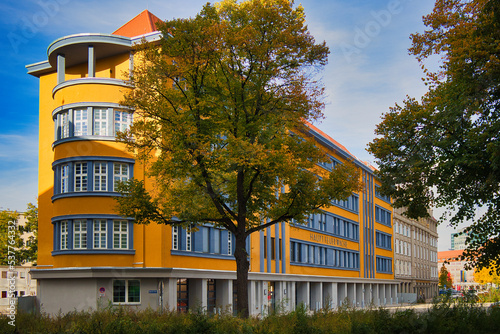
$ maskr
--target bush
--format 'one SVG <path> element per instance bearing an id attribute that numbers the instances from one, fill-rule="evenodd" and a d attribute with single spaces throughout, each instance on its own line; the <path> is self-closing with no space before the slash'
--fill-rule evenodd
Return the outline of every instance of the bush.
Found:
<path id="1" fill-rule="evenodd" d="M 399 309 L 391 311 L 382 308 L 354 309 L 346 304 L 335 311 L 323 310 L 312 314 L 303 304 L 291 313 L 274 313 L 262 319 L 255 318 L 243 319 L 234 317 L 230 314 L 214 315 L 210 316 L 203 313 L 193 313 L 181 314 L 174 312 L 158 312 L 150 309 L 142 311 L 125 308 L 108 307 L 98 311 L 74 312 L 52 316 L 19 313 L 16 318 L 16 328 L 7 323 L 11 320 L 5 316 L 0 316 L 0 333 L 69 333 L 88 334 L 119 333 L 127 334 L 132 333 L 171 333 L 180 334 L 197 333 L 220 334 L 224 333 L 237 334 L 298 333 L 302 334 L 339 333 L 345 334 L 380 333 L 384 334 L 395 333 L 496 333 L 500 332 L 500 308 L 489 309 L 463 299 L 453 300 L 445 299 L 434 304 L 428 312 L 418 313 L 413 309 Z"/>

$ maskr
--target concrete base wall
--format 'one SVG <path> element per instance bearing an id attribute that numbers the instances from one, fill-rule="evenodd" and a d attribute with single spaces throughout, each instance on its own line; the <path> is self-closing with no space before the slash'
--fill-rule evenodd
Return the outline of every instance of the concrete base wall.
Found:
<path id="1" fill-rule="evenodd" d="M 208 305 L 207 277 L 215 276 L 215 310 L 229 312 L 233 311 L 233 279 L 234 273 L 212 272 L 205 273 L 184 271 L 159 274 L 157 269 L 150 272 L 129 269 L 118 272 L 114 270 L 100 273 L 100 269 L 88 269 L 80 271 L 66 272 L 58 270 L 45 270 L 42 275 L 38 274 L 38 296 L 41 312 L 52 314 L 100 309 L 110 306 L 121 306 L 139 310 L 150 308 L 156 310 L 162 309 L 177 310 L 177 278 L 186 278 L 188 283 L 188 305 L 191 312 L 206 312 Z M 252 273 L 249 282 L 249 304 L 250 314 L 256 316 L 265 316 L 273 309 L 279 312 L 289 312 L 294 310 L 296 306 L 302 304 L 310 311 L 317 311 L 325 308 L 334 309 L 346 303 L 355 307 L 365 307 L 369 305 L 385 305 L 396 304 L 398 300 L 405 299 L 403 295 L 398 296 L 396 287 L 398 283 L 389 281 L 373 283 L 360 280 L 356 284 L 355 280 L 343 281 L 338 277 L 333 283 L 328 277 L 295 277 L 285 276 L 290 280 L 283 280 L 284 276 Z M 115 279 L 126 280 L 140 280 L 140 303 L 113 303 L 113 283 Z M 88 277 L 84 278 L 67 277 L 76 275 Z"/>

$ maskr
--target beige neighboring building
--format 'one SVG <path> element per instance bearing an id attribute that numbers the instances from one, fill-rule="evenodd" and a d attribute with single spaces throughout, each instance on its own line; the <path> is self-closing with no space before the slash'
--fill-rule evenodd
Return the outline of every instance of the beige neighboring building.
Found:
<path id="1" fill-rule="evenodd" d="M 13 270 L 9 270 L 9 266 L 0 266 L 0 313 L 6 313 L 10 300 L 9 295 L 14 294 L 15 297 L 30 296 L 36 295 L 37 287 L 36 280 L 31 278 L 30 270 L 33 268 L 29 262 L 21 265 L 16 265 Z M 17 222 L 17 226 L 24 226 L 27 221 L 24 215 L 20 212 Z M 33 233 L 25 233 L 20 237 L 26 242 Z M 9 283 L 14 282 L 15 289 L 10 289 Z"/>
<path id="2" fill-rule="evenodd" d="M 411 301 L 422 296 L 426 299 L 432 298 L 438 294 L 438 264 L 437 247 L 438 243 L 437 222 L 430 211 L 430 217 L 417 220 L 411 219 L 403 215 L 404 209 L 398 208 L 394 210 L 394 241 L 395 279 L 400 281 L 399 290 L 402 301 Z"/>
<path id="3" fill-rule="evenodd" d="M 9 266 L 0 266 L 1 275 L 0 278 L 0 290 L 1 294 L 0 303 L 0 313 L 6 313 L 11 299 L 9 295 L 14 295 L 17 300 L 17 297 L 30 296 L 35 296 L 37 288 L 36 284 L 36 280 L 32 279 L 30 274 L 31 266 L 16 266 L 14 271 L 9 271 Z M 16 288 L 11 290 L 9 286 L 9 282 L 14 282 Z"/>

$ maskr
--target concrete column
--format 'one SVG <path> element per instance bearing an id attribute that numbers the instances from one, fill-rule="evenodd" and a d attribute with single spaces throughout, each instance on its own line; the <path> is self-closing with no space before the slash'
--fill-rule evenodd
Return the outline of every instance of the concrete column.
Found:
<path id="1" fill-rule="evenodd" d="M 93 45 L 89 45 L 88 48 L 88 77 L 95 77 L 95 72 L 96 60 L 95 51 Z"/>
<path id="2" fill-rule="evenodd" d="M 171 311 L 175 311 L 177 308 L 177 279 L 175 278 L 168 278 L 163 282 L 165 282 L 164 289 L 164 298 L 163 296 L 164 304 L 164 308 Z"/>
<path id="3" fill-rule="evenodd" d="M 297 306 L 302 303 L 306 306 L 306 309 L 309 309 L 310 305 L 310 283 L 308 282 L 297 282 L 296 286 L 297 292 Z"/>
<path id="4" fill-rule="evenodd" d="M 310 292 L 311 302 L 310 309 L 314 311 L 318 311 L 323 308 L 323 291 L 322 283 L 320 282 L 313 282 L 315 283 L 310 283 Z"/>
<path id="5" fill-rule="evenodd" d="M 232 280 L 216 280 L 216 307 L 220 309 L 223 312 L 230 314 L 232 314 L 234 306 L 233 303 L 233 285 Z"/>
<path id="6" fill-rule="evenodd" d="M 356 283 L 355 286 L 356 304 L 357 308 L 358 307 L 364 308 L 364 287 L 362 283 Z"/>
<path id="7" fill-rule="evenodd" d="M 188 283 L 189 293 L 189 309 L 194 312 L 199 311 L 205 312 L 207 309 L 207 279 L 189 279 Z"/>
<path id="8" fill-rule="evenodd" d="M 291 311 L 290 306 L 289 290 L 287 287 L 287 282 L 284 282 L 279 281 L 275 282 L 275 300 L 276 310 L 282 312 L 287 312 Z"/>
<path id="9" fill-rule="evenodd" d="M 364 284 L 363 282 L 362 287 L 362 307 L 367 307 L 370 303 L 370 297 L 369 292 L 370 288 L 370 284 Z"/>
<path id="10" fill-rule="evenodd" d="M 65 55 L 63 54 L 58 54 L 57 57 L 57 84 L 59 84 L 65 81 Z"/>
<path id="11" fill-rule="evenodd" d="M 248 289 L 249 307 L 249 314 L 251 315 L 255 315 L 259 313 L 255 311 L 259 309 L 258 308 L 258 297 L 256 291 L 256 282 L 254 281 L 249 281 L 248 285 L 249 285 Z"/>
<path id="12" fill-rule="evenodd" d="M 323 307 L 329 310 L 331 310 L 337 307 L 337 283 L 333 283 L 329 282 L 327 283 L 323 283 Z"/>
<path id="13" fill-rule="evenodd" d="M 296 282 L 290 282 L 288 283 L 289 289 L 288 293 L 290 300 L 290 307 L 292 311 L 296 308 L 297 304 L 296 297 Z"/>
<path id="14" fill-rule="evenodd" d="M 347 288 L 347 297 L 348 299 L 350 304 L 355 307 L 357 302 L 356 298 L 355 287 L 355 283 L 348 283 L 346 284 Z"/>
<path id="15" fill-rule="evenodd" d="M 338 304 L 339 306 L 343 306 L 346 301 L 347 295 L 347 283 L 338 283 Z"/>
<path id="16" fill-rule="evenodd" d="M 378 307 L 379 305 L 380 307 L 379 289 L 379 288 L 378 284 L 372 284 L 372 300 L 374 305 Z"/>
<path id="17" fill-rule="evenodd" d="M 380 292 L 379 294 L 381 301 L 381 305 L 387 305 L 386 287 L 386 285 L 384 284 L 380 284 L 379 287 Z"/>
<path id="18" fill-rule="evenodd" d="M 260 297 L 260 313 L 264 316 L 268 314 L 270 310 L 268 309 L 269 300 L 268 298 L 270 294 L 268 283 L 269 282 L 265 282 L 259 281 L 257 285 L 259 287 L 258 292 L 258 293 Z M 270 264 L 270 258 L 268 260 Z"/>

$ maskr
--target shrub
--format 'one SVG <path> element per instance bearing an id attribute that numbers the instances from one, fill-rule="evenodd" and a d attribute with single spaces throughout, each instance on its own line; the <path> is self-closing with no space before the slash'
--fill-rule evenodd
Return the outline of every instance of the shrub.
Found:
<path id="1" fill-rule="evenodd" d="M 70 312 L 53 316 L 17 313 L 15 329 L 7 323 L 11 320 L 5 316 L 0 316 L 0 333 L 69 333 L 88 334 L 121 333 L 125 334 L 136 333 L 171 333 L 180 334 L 197 333 L 220 334 L 224 333 L 235 334 L 261 334 L 274 333 L 278 334 L 297 333 L 303 334 L 338 333 L 346 334 L 377 333 L 387 334 L 392 333 L 500 333 L 500 308 L 488 309 L 474 303 L 468 303 L 467 299 L 451 300 L 446 298 L 441 301 L 434 303 L 428 312 L 417 313 L 414 309 L 390 310 L 381 308 L 355 309 L 346 304 L 334 311 L 326 309 L 312 313 L 302 304 L 295 311 L 287 313 L 273 313 L 263 319 L 255 318 L 243 319 L 235 317 L 228 313 L 207 316 L 204 312 L 189 312 L 185 315 L 174 312 L 160 312 L 150 309 L 144 311 L 110 306 L 97 311 Z"/>

